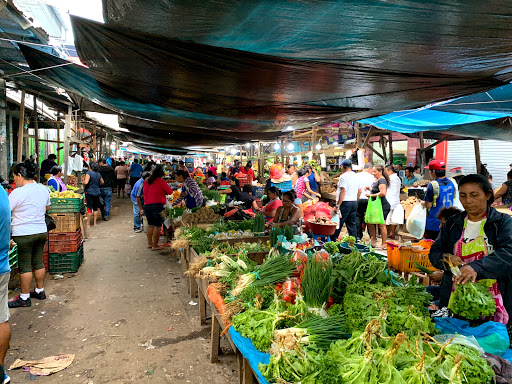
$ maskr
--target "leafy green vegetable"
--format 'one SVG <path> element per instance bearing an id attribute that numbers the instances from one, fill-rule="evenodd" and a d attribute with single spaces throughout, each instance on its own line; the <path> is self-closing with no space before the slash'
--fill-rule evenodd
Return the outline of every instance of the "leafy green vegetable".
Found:
<path id="1" fill-rule="evenodd" d="M 451 295 L 449 302 L 448 308 L 458 315 L 471 320 L 480 318 L 480 316 L 486 317 L 494 314 L 496 310 L 496 304 L 489 290 L 489 288 L 497 281 L 490 279 L 483 279 L 474 283 L 470 282 L 463 285 L 457 284 L 455 290 Z"/>
<path id="2" fill-rule="evenodd" d="M 320 384 L 315 378 L 323 367 L 322 361 L 323 353 L 312 347 L 302 348 L 298 347 L 294 350 L 290 351 L 282 351 L 271 356 L 269 364 L 260 364 L 259 369 L 268 382 L 285 383 Z"/>
<path id="3" fill-rule="evenodd" d="M 431 297 L 422 286 L 413 285 L 400 287 L 385 286 L 381 284 L 356 283 L 348 286 L 344 299 L 344 309 L 349 327 L 352 331 L 363 331 L 369 321 L 378 318 L 384 309 L 387 315 L 382 319 L 385 332 L 391 336 L 404 332 L 412 337 L 416 336 L 418 332 L 435 333 L 434 325 L 430 318 L 425 306 L 429 301 Z"/>
<path id="4" fill-rule="evenodd" d="M 325 251 L 329 253 L 330 255 L 334 255 L 339 254 L 338 242 L 334 242 L 331 241 L 324 243 L 323 247 Z"/>
<path id="5" fill-rule="evenodd" d="M 243 303 L 248 303 L 252 308 L 257 306 L 261 309 L 265 309 L 269 308 L 272 304 L 274 300 L 274 293 L 272 289 L 273 288 L 260 286 L 259 287 L 249 286 L 244 288 L 239 296 Z"/>
<path id="6" fill-rule="evenodd" d="M 274 331 L 281 318 L 277 312 L 269 310 L 257 310 L 252 307 L 246 311 L 232 318 L 233 326 L 236 331 L 240 332 L 243 337 L 247 337 L 251 339 L 255 347 L 260 351 L 265 352 L 270 348 Z"/>

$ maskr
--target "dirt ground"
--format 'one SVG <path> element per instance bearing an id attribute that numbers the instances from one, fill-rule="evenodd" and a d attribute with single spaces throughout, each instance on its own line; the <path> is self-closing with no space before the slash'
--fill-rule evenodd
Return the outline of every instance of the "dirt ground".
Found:
<path id="1" fill-rule="evenodd" d="M 12 333 L 11 345 L 5 364 L 8 368 L 17 358 L 34 360 L 62 353 L 75 355 L 75 360 L 67 369 L 47 377 L 36 377 L 20 370 L 9 371 L 13 384 L 37 379 L 40 383 L 174 383 L 217 384 L 237 381 L 236 359 L 225 340 L 221 344 L 225 352 L 216 365 L 209 362 L 210 338 L 210 326 L 200 326 L 197 305 L 191 305 L 185 280 L 182 276 L 180 263 L 167 251 L 151 251 L 146 248 L 145 233 L 134 234 L 131 199 L 114 197 L 112 201 L 113 211 L 109 222 L 102 221 L 88 232 L 88 239 L 84 244 L 84 263 L 77 273 L 58 280 L 48 274 L 45 288 L 48 298 L 44 301 L 32 300 L 32 307 L 12 309 L 10 322 Z M 12 291 L 10 297 L 17 295 L 20 291 Z"/>

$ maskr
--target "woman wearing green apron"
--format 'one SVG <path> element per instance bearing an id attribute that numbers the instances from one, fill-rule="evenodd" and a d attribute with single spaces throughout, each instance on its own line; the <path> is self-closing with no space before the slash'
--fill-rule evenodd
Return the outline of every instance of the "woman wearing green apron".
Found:
<path id="1" fill-rule="evenodd" d="M 498 212 L 490 206 L 494 200 L 493 188 L 485 177 L 473 174 L 464 177 L 459 183 L 459 195 L 460 201 L 465 211 L 450 218 L 442 228 L 440 235 L 433 245 L 429 257 L 434 267 L 444 270 L 444 274 L 441 286 L 439 315 L 448 315 L 447 305 L 455 283 L 462 284 L 483 279 L 494 279 L 498 281 L 489 289 L 496 303 L 496 312 L 493 317 L 488 319 L 506 324 L 510 334 L 509 316 L 512 312 L 512 219 L 509 215 Z M 460 275 L 453 276 L 449 267 L 442 261 L 447 253 L 452 262 L 460 265 Z"/>

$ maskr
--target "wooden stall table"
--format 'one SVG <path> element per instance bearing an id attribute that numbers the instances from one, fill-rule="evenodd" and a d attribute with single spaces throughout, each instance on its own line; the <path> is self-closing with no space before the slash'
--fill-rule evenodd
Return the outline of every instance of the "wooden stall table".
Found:
<path id="1" fill-rule="evenodd" d="M 226 327 L 222 319 L 222 317 L 215 305 L 210 301 L 209 301 L 212 314 L 211 339 L 211 350 L 210 359 L 211 363 L 217 363 L 220 351 L 220 340 L 221 334 Z M 259 381 L 249 362 L 238 349 L 234 343 L 228 331 L 222 336 L 225 336 L 237 357 L 239 382 L 241 384 L 252 384 Z"/>

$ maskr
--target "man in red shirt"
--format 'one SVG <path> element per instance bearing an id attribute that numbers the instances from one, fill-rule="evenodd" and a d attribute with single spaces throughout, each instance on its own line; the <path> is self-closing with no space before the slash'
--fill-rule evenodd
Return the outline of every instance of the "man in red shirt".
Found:
<path id="1" fill-rule="evenodd" d="M 208 170 L 211 171 L 214 177 L 217 177 L 217 168 L 213 162 Z"/>
<path id="2" fill-rule="evenodd" d="M 249 182 L 251 182 L 255 179 L 255 175 L 253 170 L 252 168 L 252 164 L 249 160 L 247 163 L 245 167 L 240 167 L 239 172 L 240 173 L 245 174 L 248 176 L 249 180 Z"/>

